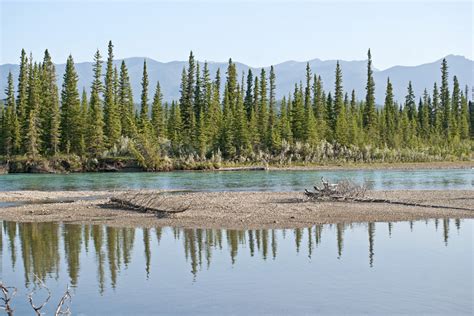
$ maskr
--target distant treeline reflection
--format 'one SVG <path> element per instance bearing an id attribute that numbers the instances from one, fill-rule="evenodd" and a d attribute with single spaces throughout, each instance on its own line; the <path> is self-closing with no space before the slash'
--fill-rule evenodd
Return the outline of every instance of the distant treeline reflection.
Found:
<path id="1" fill-rule="evenodd" d="M 13 270 L 17 265 L 23 264 L 25 287 L 35 282 L 34 274 L 43 280 L 50 278 L 59 278 L 61 259 L 65 262 L 71 286 L 77 286 L 81 264 L 81 255 L 94 253 L 97 266 L 97 276 L 100 293 L 106 289 L 106 279 L 109 278 L 111 287 L 116 288 L 118 275 L 122 270 L 128 268 L 135 256 L 144 257 L 146 276 L 150 276 L 152 264 L 152 251 L 158 251 L 165 231 L 177 241 L 182 241 L 184 254 L 194 278 L 202 268 L 210 269 L 214 251 L 229 251 L 231 265 L 236 264 L 239 252 L 247 252 L 253 257 L 257 257 L 263 260 L 278 260 L 278 242 L 284 239 L 293 239 L 295 251 L 299 254 L 305 252 L 310 259 L 316 255 L 316 248 L 321 245 L 324 231 L 335 233 L 337 241 L 337 258 L 342 258 L 344 249 L 344 234 L 346 230 L 358 227 L 366 227 L 368 244 L 368 264 L 372 267 L 375 263 L 375 223 L 362 223 L 318 225 L 306 228 L 294 229 L 229 230 L 211 229 L 155 228 L 120 228 L 97 225 L 85 225 L 50 223 L 20 223 L 3 221 L 1 227 L 0 248 L 2 267 L 5 263 L 5 257 L 9 256 Z M 450 219 L 436 219 L 425 223 L 434 223 L 435 229 L 442 229 L 444 244 L 448 244 Z M 454 219 L 455 227 L 459 230 L 461 226 L 461 220 Z M 389 237 L 395 224 L 387 223 Z M 141 249 L 140 242 L 144 253 L 133 253 L 134 247 Z M 381 223 L 376 226 L 381 227 L 386 224 Z M 413 230 L 413 221 L 409 227 Z"/>

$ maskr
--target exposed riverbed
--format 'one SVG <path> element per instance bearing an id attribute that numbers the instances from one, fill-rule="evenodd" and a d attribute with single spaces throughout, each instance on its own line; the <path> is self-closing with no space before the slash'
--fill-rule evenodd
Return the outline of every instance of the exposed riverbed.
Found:
<path id="1" fill-rule="evenodd" d="M 0 219 L 4 220 L 24 222 L 58 222 L 81 223 L 100 223 L 109 225 L 129 227 L 158 227 L 169 226 L 203 228 L 284 228 L 305 227 L 317 224 L 359 222 L 388 222 L 440 218 L 474 218 L 474 191 L 468 190 L 438 191 L 370 191 L 367 196 L 371 198 L 379 198 L 416 203 L 445 206 L 447 208 L 437 209 L 425 207 L 384 204 L 344 202 L 316 202 L 306 199 L 302 193 L 296 192 L 203 192 L 170 194 L 159 191 L 146 191 L 149 197 L 155 196 L 161 209 L 172 211 L 186 209 L 184 212 L 166 215 L 153 213 L 144 213 L 124 208 L 110 202 L 110 197 L 136 194 L 132 191 L 124 192 L 101 191 L 87 192 L 68 191 L 56 192 L 27 191 L 0 192 L 0 202 L 16 202 L 20 204 L 0 208 Z"/>

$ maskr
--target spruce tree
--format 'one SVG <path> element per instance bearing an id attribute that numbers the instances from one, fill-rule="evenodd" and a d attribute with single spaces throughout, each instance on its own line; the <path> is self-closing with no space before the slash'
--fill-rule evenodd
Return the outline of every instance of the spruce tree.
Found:
<path id="1" fill-rule="evenodd" d="M 440 106 L 442 114 L 442 127 L 444 136 L 450 136 L 451 132 L 451 113 L 450 96 L 448 80 L 448 67 L 446 59 L 443 59 L 441 68 L 442 74 L 442 78 L 440 92 Z"/>
<path id="2" fill-rule="evenodd" d="M 335 77 L 335 83 L 334 104 L 334 108 L 332 112 L 332 117 L 330 117 L 331 127 L 333 131 L 335 131 L 336 123 L 339 115 L 344 105 L 343 97 L 344 91 L 343 93 L 342 75 L 342 71 L 338 60 L 336 64 Z"/>
<path id="3" fill-rule="evenodd" d="M 305 115 L 304 104 L 301 85 L 299 89 L 296 83 L 293 96 L 292 111 L 291 117 L 292 133 L 294 141 L 303 141 L 305 136 L 304 125 L 305 127 Z"/>
<path id="4" fill-rule="evenodd" d="M 321 77 L 314 75 L 313 88 L 313 108 L 320 137 L 324 139 L 327 135 L 327 127 L 328 127 L 327 123 L 326 100 L 325 96 Z"/>
<path id="5" fill-rule="evenodd" d="M 183 140 L 186 145 L 191 149 L 194 141 L 195 127 L 194 94 L 195 96 L 195 81 L 196 77 L 195 73 L 196 67 L 196 63 L 193 54 L 191 50 L 188 61 L 188 69 L 185 73 L 183 70 L 182 87 L 182 96 L 180 101 L 182 121 L 183 123 Z"/>
<path id="6" fill-rule="evenodd" d="M 368 51 L 367 74 L 366 97 L 364 109 L 363 122 L 364 127 L 369 134 L 369 140 L 375 131 L 376 124 L 376 120 L 375 97 L 375 83 L 373 78 L 372 61 L 370 49 Z"/>
<path id="7" fill-rule="evenodd" d="M 247 118 L 249 120 L 251 115 L 253 104 L 253 74 L 251 69 L 249 68 L 247 76 L 246 92 L 244 102 L 244 106 L 246 110 Z"/>
<path id="8" fill-rule="evenodd" d="M 250 148 L 250 143 L 248 131 L 247 126 L 247 122 L 246 111 L 244 107 L 243 94 L 244 94 L 243 90 L 236 89 L 241 92 L 238 93 L 235 107 L 233 124 L 234 122 L 234 134 L 233 139 L 236 150 L 236 154 L 239 156 L 244 156 L 249 154 Z"/>
<path id="9" fill-rule="evenodd" d="M 286 140 L 287 142 L 291 143 L 292 139 L 291 126 L 289 117 L 289 113 L 287 104 L 286 97 L 284 96 L 281 102 L 280 109 L 280 117 L 279 121 L 280 125 L 280 137 L 282 140 Z"/>
<path id="10" fill-rule="evenodd" d="M 146 64 L 146 60 L 145 58 L 143 65 L 143 72 L 141 85 L 142 87 L 141 99 L 140 118 L 140 128 L 142 132 L 146 132 L 146 131 L 148 127 L 149 118 L 148 99 L 148 86 L 149 84 Z"/>
<path id="11" fill-rule="evenodd" d="M 168 122 L 167 131 L 172 144 L 172 148 L 173 152 L 178 153 L 179 150 L 182 143 L 182 129 L 183 127 L 180 106 L 173 101 L 171 105 L 170 112 L 170 116 Z"/>
<path id="12" fill-rule="evenodd" d="M 230 98 L 228 84 L 229 86 L 229 79 L 225 85 L 223 101 L 223 123 L 221 127 L 220 134 L 220 146 L 219 146 L 222 151 L 224 158 L 232 158 L 235 154 L 234 140 L 233 135 L 234 137 L 233 125 L 234 127 L 232 108 Z"/>
<path id="13" fill-rule="evenodd" d="M 206 132 L 207 130 L 207 135 L 206 139 L 209 141 L 211 149 L 214 151 L 217 151 L 219 147 L 219 136 L 220 138 L 219 131 L 221 130 L 222 122 L 222 113 L 221 109 L 220 100 L 219 84 L 216 80 L 212 84 L 212 96 L 210 106 L 208 111 L 207 120 L 207 125 Z"/>
<path id="14" fill-rule="evenodd" d="M 45 50 L 41 74 L 41 96 L 40 119 L 42 130 L 41 136 L 42 150 L 43 153 L 55 155 L 59 152 L 60 138 L 60 122 L 59 99 L 58 90 L 56 80 L 56 73 L 55 66 L 52 61 L 48 50 Z"/>
<path id="15" fill-rule="evenodd" d="M 102 80 L 101 76 L 102 70 L 102 62 L 100 52 L 97 50 L 94 56 L 94 60 L 93 71 L 94 75 L 91 89 L 91 93 L 89 105 L 88 118 L 87 127 L 88 125 L 87 137 L 88 151 L 93 156 L 97 156 L 101 154 L 104 148 L 104 136 L 103 132 L 104 124 L 103 119 L 102 102 L 100 95 L 103 90 Z"/>
<path id="16" fill-rule="evenodd" d="M 424 91 L 423 98 L 419 103 L 418 116 L 419 136 L 425 141 L 428 139 L 430 131 L 430 124 L 429 105 L 430 101 L 429 99 L 429 95 L 426 89 Z"/>
<path id="17" fill-rule="evenodd" d="M 20 137 L 20 128 L 17 115 L 14 91 L 13 75 L 9 71 L 7 82 L 7 87 L 5 91 L 6 99 L 6 109 L 4 113 L 3 119 L 4 149 L 4 153 L 9 156 L 9 155 L 18 154 L 20 150 L 20 146 L 21 142 Z"/>
<path id="18" fill-rule="evenodd" d="M 435 81 L 433 89 L 433 106 L 432 104 L 433 111 L 432 115 L 433 119 L 433 125 L 432 123 L 433 133 L 435 135 L 441 135 L 441 134 L 443 130 L 443 111 L 441 107 L 440 102 L 439 92 L 437 87 L 437 83 Z"/>
<path id="19" fill-rule="evenodd" d="M 213 85 L 210 74 L 207 61 L 204 65 L 202 77 L 202 101 L 201 108 L 202 114 L 200 118 L 198 131 L 199 135 L 198 143 L 200 144 L 200 152 L 207 151 L 211 147 L 212 137 L 210 137 L 210 133 L 211 125 L 217 123 L 210 120 L 210 115 L 213 99 Z"/>
<path id="20" fill-rule="evenodd" d="M 39 137 L 41 132 L 39 113 L 41 104 L 40 93 L 40 87 L 39 68 L 36 62 L 33 67 L 31 67 L 29 71 L 28 92 L 28 97 L 27 110 L 25 114 L 27 117 L 25 128 L 26 133 L 23 141 L 24 147 L 24 151 L 28 156 L 35 157 L 39 154 L 40 146 L 41 142 Z"/>
<path id="21" fill-rule="evenodd" d="M 349 143 L 352 144 L 357 144 L 358 141 L 360 141 L 359 120 L 359 110 L 357 106 L 356 96 L 355 94 L 355 90 L 352 90 L 350 104 L 348 121 L 349 127 Z"/>
<path id="22" fill-rule="evenodd" d="M 314 116 L 314 112 L 311 106 L 304 108 L 305 115 L 304 124 L 304 138 L 305 142 L 313 146 L 317 144 L 319 140 L 319 136 L 318 133 L 316 120 Z"/>
<path id="23" fill-rule="evenodd" d="M 253 132 L 254 137 L 252 138 L 253 140 L 253 146 L 254 144 L 256 149 L 258 146 L 259 148 L 261 139 L 260 138 L 259 118 L 260 102 L 260 84 L 259 77 L 255 75 L 254 84 L 253 106 L 253 108 L 252 115 L 253 113 L 255 123 L 250 124 L 251 127 Z M 250 120 L 252 123 L 252 116 Z"/>
<path id="24" fill-rule="evenodd" d="M 271 150 L 278 149 L 280 143 L 280 139 L 278 131 L 276 109 L 276 76 L 272 65 L 270 69 L 269 82 L 269 103 L 268 122 L 268 126 L 266 139 L 267 141 L 266 146 Z"/>
<path id="25" fill-rule="evenodd" d="M 312 78 L 311 69 L 309 63 L 309 61 L 306 65 L 306 78 L 305 95 L 304 102 L 305 108 L 305 112 L 308 108 L 312 107 L 311 92 L 311 76 Z"/>
<path id="26" fill-rule="evenodd" d="M 86 141 L 87 133 L 86 134 L 87 128 L 88 114 L 89 108 L 89 104 L 87 94 L 85 87 L 83 87 L 82 96 L 81 94 L 80 116 L 80 120 L 78 123 L 79 129 L 80 127 L 80 132 L 78 136 L 80 138 L 79 147 L 79 153 L 81 156 L 85 154 L 87 149 Z"/>
<path id="27" fill-rule="evenodd" d="M 453 79 L 453 89 L 451 107 L 451 124 L 450 124 L 452 127 L 451 132 L 451 136 L 452 138 L 460 136 L 460 132 L 459 128 L 461 108 L 461 91 L 457 77 L 458 76 L 454 76 Z"/>
<path id="28" fill-rule="evenodd" d="M 468 102 L 467 98 L 468 92 L 468 88 L 466 85 L 465 93 L 461 95 L 461 106 L 458 125 L 459 127 L 459 134 L 461 139 L 468 139 L 469 137 L 469 117 Z"/>
<path id="29" fill-rule="evenodd" d="M 117 104 L 115 96 L 115 90 L 113 58 L 113 45 L 111 41 L 109 41 L 108 48 L 108 54 L 105 78 L 104 91 L 104 135 L 107 142 L 108 147 L 110 147 L 117 142 L 121 134 L 121 124 L 120 115 L 118 111 Z"/>
<path id="30" fill-rule="evenodd" d="M 342 108 L 341 108 L 337 111 L 339 112 L 337 116 L 335 128 L 335 139 L 338 144 L 345 146 L 349 145 L 349 130 L 347 121 L 346 110 L 344 105 L 342 103 Z"/>
<path id="31" fill-rule="evenodd" d="M 396 116 L 397 108 L 394 101 L 393 91 L 393 87 L 390 81 L 390 78 L 387 78 L 386 94 L 385 99 L 384 105 L 385 125 L 386 130 L 385 133 L 385 141 L 389 147 L 394 147 L 395 143 L 396 123 Z"/>
<path id="32" fill-rule="evenodd" d="M 80 127 L 78 124 L 81 120 L 81 108 L 78 89 L 77 90 L 78 77 L 74 65 L 73 57 L 70 55 L 67 60 L 65 74 L 64 73 L 63 84 L 61 94 L 61 120 L 60 124 L 61 132 L 61 149 L 67 153 L 81 154 L 82 148 Z"/>
<path id="33" fill-rule="evenodd" d="M 259 139 L 265 143 L 267 133 L 268 123 L 268 109 L 267 82 L 266 73 L 263 67 L 261 70 L 259 88 L 259 96 L 258 113 L 257 117 L 258 123 Z"/>
<path id="34" fill-rule="evenodd" d="M 26 132 L 24 128 L 26 125 L 26 119 L 27 121 L 26 113 L 28 104 L 28 94 L 29 68 L 28 59 L 26 53 L 24 49 L 22 49 L 21 53 L 19 70 L 18 85 L 18 95 L 16 105 L 17 116 L 22 136 L 23 134 L 24 136 Z"/>
<path id="35" fill-rule="evenodd" d="M 120 115 L 121 124 L 122 130 L 121 134 L 125 136 L 131 137 L 132 132 L 135 128 L 134 109 L 133 94 L 127 67 L 123 60 L 121 64 L 120 71 L 118 93 L 118 104 Z"/>
<path id="36" fill-rule="evenodd" d="M 151 122 L 155 137 L 158 139 L 166 137 L 165 124 L 163 112 L 162 98 L 163 98 L 159 81 L 158 80 L 156 87 L 152 105 L 152 109 Z"/>
<path id="37" fill-rule="evenodd" d="M 196 63 L 196 68 L 195 66 L 196 74 L 194 90 L 194 100 L 193 105 L 194 115 L 197 123 L 203 110 L 204 98 L 203 93 L 202 80 L 200 71 L 200 67 L 199 63 Z"/>
<path id="38" fill-rule="evenodd" d="M 407 109 L 408 120 L 414 120 L 416 115 L 416 107 L 414 91 L 413 90 L 411 81 L 410 80 L 408 86 L 407 90 L 407 94 L 405 98 L 405 106 Z"/>

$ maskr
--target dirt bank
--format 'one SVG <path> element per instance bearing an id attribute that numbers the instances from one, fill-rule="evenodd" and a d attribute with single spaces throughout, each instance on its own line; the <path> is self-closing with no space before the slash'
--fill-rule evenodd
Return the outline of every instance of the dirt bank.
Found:
<path id="1" fill-rule="evenodd" d="M 316 224 L 348 222 L 402 221 L 435 218 L 474 218 L 474 190 L 454 190 L 450 191 L 374 191 L 369 193 L 370 197 L 442 205 L 446 205 L 447 209 L 437 209 L 386 204 L 331 202 L 316 203 L 307 200 L 301 192 L 246 192 L 194 193 L 164 194 L 157 191 L 146 191 L 150 193 L 156 193 L 160 208 L 173 211 L 187 208 L 186 211 L 165 216 L 154 213 L 144 213 L 125 209 L 110 203 L 110 197 L 137 193 L 132 191 L 124 192 L 99 191 L 91 192 L 48 192 L 34 191 L 0 192 L 0 202 L 28 202 L 36 202 L 36 204 L 10 205 L 0 208 L 0 219 L 4 220 L 26 222 L 46 222 L 51 221 L 81 223 L 98 223 L 119 226 L 167 226 L 213 228 L 290 228 L 310 226 Z M 450 210 L 449 206 L 465 208 L 470 210 Z M 55 199 L 63 201 L 62 203 L 54 203 Z"/>
<path id="2" fill-rule="evenodd" d="M 372 163 L 364 163 L 354 164 L 346 163 L 337 165 L 337 164 L 318 165 L 286 166 L 270 166 L 268 170 L 379 170 L 383 169 L 398 170 L 410 170 L 427 169 L 431 170 L 442 169 L 474 169 L 474 161 L 459 161 L 455 162 L 440 162 L 400 163 L 382 163 L 378 162 Z"/>

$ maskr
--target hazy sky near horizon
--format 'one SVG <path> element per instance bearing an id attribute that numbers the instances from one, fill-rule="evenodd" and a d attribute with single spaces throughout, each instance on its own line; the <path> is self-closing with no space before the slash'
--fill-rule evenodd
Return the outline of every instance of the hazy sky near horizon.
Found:
<path id="1" fill-rule="evenodd" d="M 45 48 L 49 49 L 55 63 L 64 63 L 68 55 L 72 54 L 76 62 L 89 61 L 98 47 L 105 56 L 109 39 L 113 41 L 115 58 L 145 56 L 160 61 L 186 60 L 191 49 L 199 60 L 225 61 L 229 58 L 253 66 L 265 66 L 289 60 L 303 61 L 317 58 L 324 59 L 359 60 L 366 59 L 367 48 L 371 48 L 375 67 L 383 69 L 396 65 L 414 65 L 431 62 L 449 54 L 463 55 L 473 60 L 473 4 L 471 0 L 455 1 L 430 0 L 400 1 L 375 0 L 355 1 L 301 0 L 287 1 L 281 0 L 241 1 L 233 0 L 123 1 L 102 0 L 98 1 L 46 1 L 0 0 L 0 63 L 18 63 L 21 48 L 33 53 L 36 59 L 41 59 Z"/>

